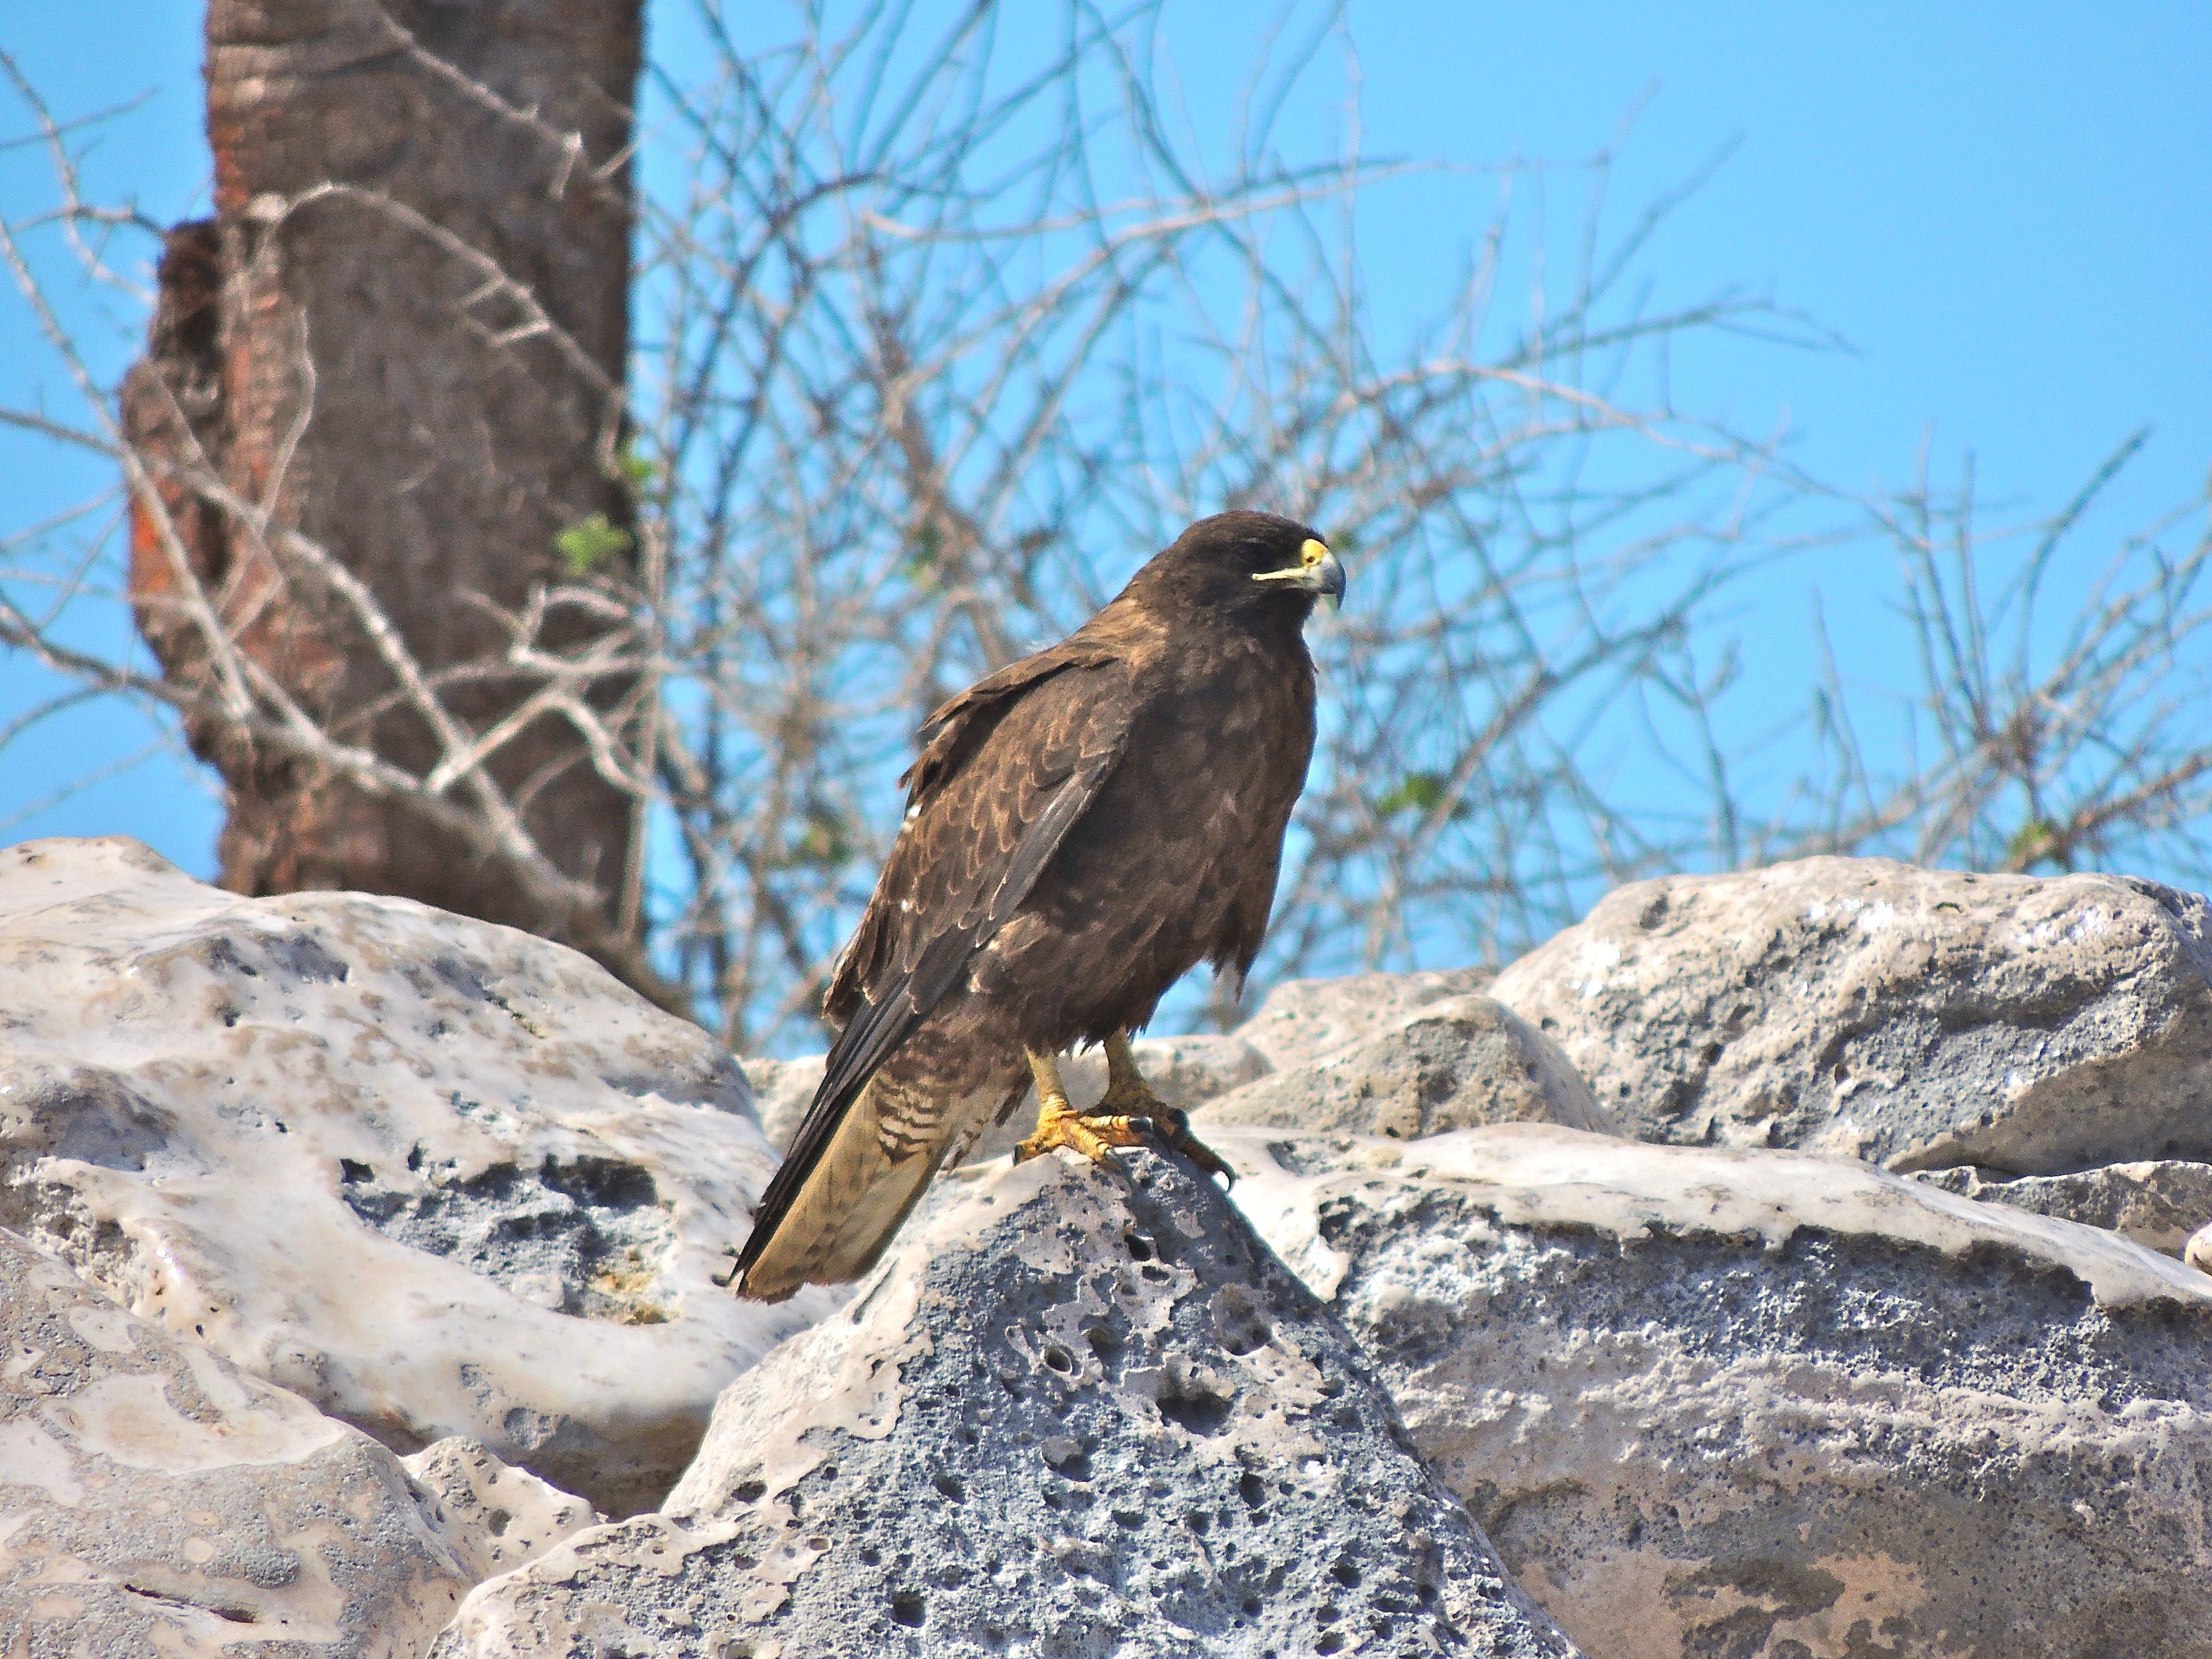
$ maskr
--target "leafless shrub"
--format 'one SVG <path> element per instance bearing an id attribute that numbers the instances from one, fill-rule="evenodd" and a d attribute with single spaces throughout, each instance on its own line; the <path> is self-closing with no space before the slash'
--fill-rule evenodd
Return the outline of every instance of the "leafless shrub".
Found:
<path id="1" fill-rule="evenodd" d="M 1734 331 L 1817 342 L 1814 330 L 1742 295 L 1652 313 L 1631 279 L 1669 203 L 1612 229 L 1602 155 L 1581 169 L 1507 172 L 1462 277 L 1405 350 L 1374 343 L 1351 203 L 1389 173 L 1348 155 L 1303 166 L 1280 157 L 1267 112 L 1329 41 L 1325 30 L 1265 71 L 1231 161 L 1206 165 L 1159 101 L 1152 13 L 1066 3 L 1048 30 L 988 6 L 963 9 L 929 37 L 918 9 L 879 3 L 834 27 L 804 7 L 772 38 L 755 16 L 696 0 L 710 67 L 659 71 L 659 148 L 682 183 L 646 207 L 640 358 L 623 405 L 638 529 L 584 523 L 561 541 L 575 576 L 506 618 L 501 659 L 443 675 L 421 672 L 368 592 L 304 538 L 270 533 L 266 551 L 388 647 L 395 683 L 440 734 L 436 763 L 414 774 L 319 731 L 239 653 L 237 597 L 181 586 L 177 610 L 219 672 L 181 686 L 86 643 L 71 615 L 116 603 L 120 550 L 110 528 L 27 525 L 4 543 L 0 638 L 88 688 L 221 722 L 405 799 L 560 899 L 564 881 L 483 769 L 510 729 L 471 730 L 445 705 L 458 672 L 525 677 L 653 824 L 651 881 L 630 888 L 659 963 L 740 1049 L 809 1042 L 823 966 L 853 919 L 898 821 L 893 781 L 927 708 L 971 678 L 1072 627 L 1188 519 L 1231 506 L 1267 506 L 1315 522 L 1353 566 L 1352 604 L 1315 638 L 1325 674 L 1325 742 L 1293 834 L 1261 981 L 1296 973 L 1511 955 L 1624 877 L 1832 848 L 2023 867 L 2140 853 L 2201 869 L 2205 764 L 2186 732 L 2204 544 L 2169 560 L 2155 537 L 2124 550 L 2111 587 L 2053 653 L 2036 607 L 2067 526 L 2006 564 L 1975 535 L 1966 499 L 1917 492 L 1863 509 L 1902 550 L 1927 681 L 1894 764 L 1877 764 L 1858 735 L 1888 717 L 1838 672 L 1783 742 L 1811 757 L 1779 801 L 1742 798 L 1716 707 L 1730 683 L 1711 602 L 1748 563 L 1785 552 L 1777 515 L 1834 507 L 1759 441 L 1677 410 L 1667 391 L 1669 354 Z M 25 239 L 58 226 L 105 270 L 56 127 L 59 209 L 0 227 L 0 246 L 77 391 L 79 418 L 19 408 L 0 418 L 107 456 L 173 544 L 163 490 L 249 515 L 204 467 L 149 474 L 53 313 Z M 1574 267 L 1510 306 L 1498 294 L 1530 193 L 1565 188 L 1586 208 Z M 1675 811 L 1626 803 L 1609 760 L 1626 744 L 1680 763 Z M 597 618 L 587 650 L 549 647 L 544 620 L 566 606 Z M 591 688 L 615 678 L 641 689 L 612 716 Z M 1231 1018 L 1233 987 L 1179 1017 Z M 529 290 L 491 270 L 516 313 Z"/>
<path id="2" fill-rule="evenodd" d="M 1349 203 L 1371 176 L 1355 159 L 1300 168 L 1278 159 L 1264 122 L 1244 133 L 1231 168 L 1209 173 L 1174 143 L 1152 91 L 1147 15 L 1117 22 L 1077 4 L 1045 62 L 1003 46 L 988 9 L 964 14 L 945 40 L 908 40 L 894 8 L 765 52 L 724 33 L 718 81 L 667 88 L 690 156 L 688 198 L 656 204 L 648 310 L 660 337 L 637 394 L 651 474 L 661 657 L 689 670 L 671 692 L 660 769 L 688 869 L 667 923 L 687 974 L 740 1040 L 800 1018 L 897 823 L 890 787 L 921 714 L 965 682 L 1072 626 L 1188 519 L 1231 506 L 1268 506 L 1322 526 L 1356 570 L 1344 625 L 1316 635 L 1328 693 L 1328 738 L 1294 835 L 1265 977 L 1406 959 L 1409 951 L 1496 953 L 1558 926 L 1589 879 L 1661 866 L 1680 851 L 1640 840 L 1581 772 L 1573 730 L 1678 648 L 1699 605 L 1790 485 L 1766 447 L 1620 392 L 1685 336 L 1790 321 L 1741 298 L 1647 315 L 1618 291 L 1655 219 L 1609 238 L 1599 216 L 1607 157 L 1581 176 L 1592 210 L 1577 270 L 1519 320 L 1495 299 L 1518 178 L 1424 337 L 1393 360 L 1371 345 Z"/>
<path id="3" fill-rule="evenodd" d="M 1972 457 L 1951 489 L 1931 484 L 1925 459 L 1912 489 L 1862 504 L 1875 534 L 1893 547 L 1900 575 L 1899 611 L 1919 682 L 1907 691 L 1850 675 L 1826 639 L 1811 733 L 1816 750 L 1794 801 L 1767 829 L 1754 859 L 1819 851 L 1885 854 L 1921 863 L 2014 872 L 2122 869 L 2203 884 L 2212 862 L 2212 607 L 2205 590 L 2212 555 L 2211 495 L 2201 497 L 2099 554 L 2083 521 L 2145 441 L 2139 432 L 2121 446 L 2058 513 L 2005 523 L 1978 501 Z"/>

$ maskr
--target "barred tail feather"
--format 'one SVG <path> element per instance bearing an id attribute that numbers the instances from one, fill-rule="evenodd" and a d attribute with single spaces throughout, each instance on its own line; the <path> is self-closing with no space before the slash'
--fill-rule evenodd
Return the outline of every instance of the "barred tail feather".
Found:
<path id="1" fill-rule="evenodd" d="M 992 1116 L 1001 1116 L 1021 1097 L 1022 1087 L 966 1100 L 931 1102 L 930 1121 L 915 1121 L 918 1105 L 878 1081 L 872 1081 L 848 1110 L 800 1182 L 774 1218 L 764 1217 L 748 1243 L 737 1289 L 745 1297 L 770 1302 L 784 1300 L 806 1284 L 841 1284 L 859 1278 L 877 1262 L 943 1164 L 962 1156 Z M 953 1121 L 945 1122 L 936 1115 L 949 1109 Z"/>

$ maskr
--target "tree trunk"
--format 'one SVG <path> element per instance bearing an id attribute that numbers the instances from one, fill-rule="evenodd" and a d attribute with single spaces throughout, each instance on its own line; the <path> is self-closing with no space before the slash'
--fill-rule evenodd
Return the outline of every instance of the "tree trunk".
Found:
<path id="1" fill-rule="evenodd" d="M 210 611 L 277 710 L 289 700 L 322 732 L 422 778 L 464 738 L 487 733 L 544 681 L 507 657 L 513 624 L 533 591 L 574 577 L 556 540 L 585 525 L 611 575 L 628 560 L 629 497 L 617 465 L 630 268 L 630 107 L 641 49 L 639 0 L 209 0 L 206 72 L 216 216 L 171 234 L 149 353 L 125 382 L 125 434 L 148 465 L 134 503 L 131 590 L 142 628 L 172 683 L 204 693 L 221 678 L 208 641 Z M 194 747 L 223 771 L 229 807 L 220 844 L 222 885 L 247 895 L 342 887 L 396 894 L 570 941 L 666 1001 L 637 944 L 640 818 L 633 794 L 603 778 L 574 722 L 546 713 L 498 749 L 489 768 L 530 838 L 571 884 L 563 890 L 406 799 L 204 708 L 187 720 Z M 364 583 L 453 719 L 441 734 L 342 591 L 343 571 Z M 572 652 L 614 623 L 571 607 L 536 636 L 540 647 Z M 599 681 L 586 701 L 614 725 L 641 718 L 635 678 Z M 294 554 L 287 531 L 329 554 L 339 574 Z"/>

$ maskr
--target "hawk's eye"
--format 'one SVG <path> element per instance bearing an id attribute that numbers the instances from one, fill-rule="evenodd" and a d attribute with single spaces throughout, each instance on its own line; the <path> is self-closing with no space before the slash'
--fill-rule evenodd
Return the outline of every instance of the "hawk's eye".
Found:
<path id="1" fill-rule="evenodd" d="M 1302 541 L 1295 561 L 1278 568 L 1253 572 L 1252 580 L 1259 584 L 1280 585 L 1283 588 L 1327 599 L 1334 609 L 1340 601 L 1346 586 L 1345 574 L 1340 563 L 1318 538 L 1310 537 Z"/>

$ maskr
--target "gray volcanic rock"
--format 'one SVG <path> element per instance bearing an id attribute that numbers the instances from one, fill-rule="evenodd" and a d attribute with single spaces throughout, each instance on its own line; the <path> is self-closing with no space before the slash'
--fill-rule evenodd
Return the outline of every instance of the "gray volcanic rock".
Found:
<path id="1" fill-rule="evenodd" d="M 1636 1134 L 1675 1143 L 1798 1147 L 1881 1160 L 1899 1171 L 1972 1164 L 2010 1174 L 2065 1174 L 2101 1164 L 2142 1158 L 2212 1159 L 2212 908 L 2203 898 L 2133 878 L 2082 874 L 2050 879 L 1927 871 L 1887 860 L 1818 858 L 1739 875 L 1665 878 L 1616 890 L 1586 918 L 1500 975 L 1492 992 L 1556 1040 L 1602 1102 Z"/>
<path id="2" fill-rule="evenodd" d="M 1267 1056 L 1237 1031 L 1224 1035 L 1193 1034 L 1176 1036 L 1139 1038 L 1132 1045 L 1140 1069 L 1154 1092 L 1167 1104 L 1190 1110 L 1267 1073 L 1271 1065 Z M 1071 1058 L 1062 1074 L 1068 1085 L 1071 1102 L 1081 1110 L 1103 1095 L 1108 1079 L 1103 1051 L 1094 1050 Z"/>
<path id="3" fill-rule="evenodd" d="M 1511 1121 L 1548 1121 L 1597 1133 L 1615 1133 L 1612 1121 L 1556 1045 L 1506 1006 L 1485 995 L 1468 994 L 1427 1003 L 1392 1024 L 1301 1066 L 1269 1073 L 1205 1103 L 1193 1115 L 1198 1123 L 1258 1125 L 1313 1133 L 1370 1133 L 1405 1140 L 1476 1125 Z"/>
<path id="4" fill-rule="evenodd" d="M 1917 1178 L 1979 1201 L 2001 1203 L 2040 1214 L 2113 1231 L 2161 1254 L 2179 1258 L 2190 1237 L 2212 1222 L 2212 1164 L 2179 1161 L 2154 1161 L 2111 1164 L 2068 1176 L 2007 1177 L 1967 1167 L 1923 1174 Z"/>
<path id="5" fill-rule="evenodd" d="M 616 1513 L 654 1503 L 689 1462 L 720 1389 L 778 1340 L 836 1303 L 815 1291 L 779 1309 L 737 1302 L 713 1283 L 775 1164 L 734 1062 L 698 1029 L 649 1006 L 583 956 L 529 935 L 391 898 L 325 892 L 249 901 L 191 880 L 134 841 L 34 842 L 0 852 L 0 1215 L 133 1309 L 406 1452 L 459 1433 Z"/>
<path id="6" fill-rule="evenodd" d="M 12 1232 L 0 1231 L 0 1652 L 27 1655 L 276 1654 L 325 1659 L 411 1655 L 423 1651 L 476 1577 L 453 1553 L 394 1455 L 364 1435 L 119 1307 Z"/>
<path id="7" fill-rule="evenodd" d="M 2110 1233 L 1962 1198 L 1850 1161 L 1781 1152 L 1670 1148 L 1515 1124 L 1410 1143 L 1219 1132 L 1212 1143 L 1240 1168 L 1237 1201 L 1376 1357 L 1416 1443 L 1468 1505 L 1525 1587 L 1588 1651 L 1612 1659 L 1842 1659 L 1946 1654 L 2045 1659 L 2212 1654 L 2212 1389 L 2201 1358 L 2212 1337 L 2212 1279 Z"/>
<path id="8" fill-rule="evenodd" d="M 1279 1071 L 1302 1066 L 1397 1026 L 1429 1005 L 1483 990 L 1494 977 L 1494 970 L 1481 966 L 1449 970 L 1364 974 L 1285 981 L 1271 991 L 1250 1018 L 1231 1034 L 1260 1052 L 1271 1069 Z"/>
<path id="9" fill-rule="evenodd" d="M 1413 1455 L 1365 1358 L 1210 1186 L 1180 1164 L 1138 1152 L 1121 1177 L 1062 1154 L 954 1176 L 967 1192 L 860 1285 L 848 1310 L 784 1346 L 724 1395 L 702 1452 L 662 1513 L 592 1530 L 473 1595 L 437 1648 L 439 1656 L 705 1653 L 798 1659 L 830 1654 L 1160 1656 L 1564 1654 L 1572 1651 L 1516 1591 L 1467 1516 Z"/>

